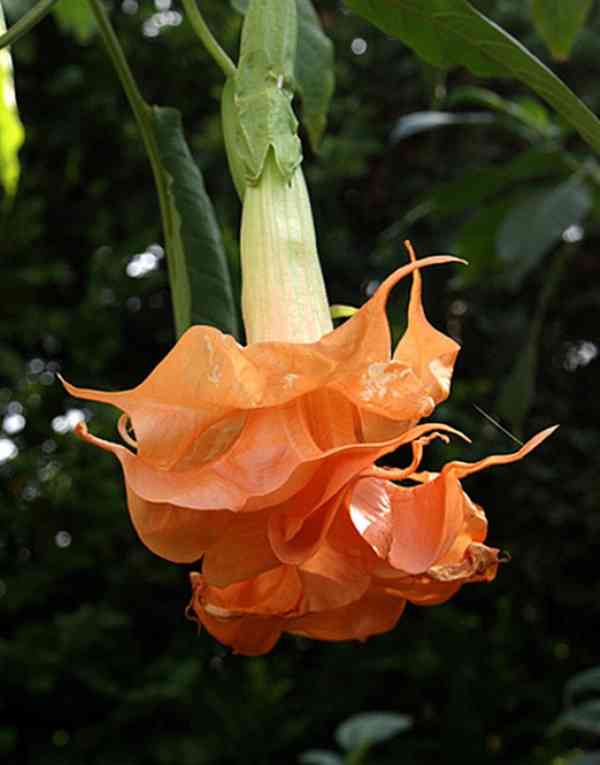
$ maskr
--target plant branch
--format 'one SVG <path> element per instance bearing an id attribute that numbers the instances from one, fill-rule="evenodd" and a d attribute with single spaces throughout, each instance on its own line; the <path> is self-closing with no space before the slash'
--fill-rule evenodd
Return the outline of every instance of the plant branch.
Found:
<path id="1" fill-rule="evenodd" d="M 10 29 L 0 36 L 0 49 L 1 49 L 14 43 L 19 39 L 26 34 L 44 18 L 59 0 L 38 0 L 40 1 L 16 22 L 12 25 Z"/>
<path id="2" fill-rule="evenodd" d="M 183 0 L 183 4 L 190 23 L 195 32 L 202 42 L 208 52 L 219 66 L 227 78 L 234 76 L 236 72 L 236 68 L 234 63 L 215 38 L 208 27 L 201 13 L 196 4 L 196 0 Z"/>
<path id="3" fill-rule="evenodd" d="M 167 254 L 169 255 L 175 225 L 172 216 L 169 203 L 168 181 L 162 165 L 151 109 L 141 94 L 112 25 L 102 0 L 88 0 L 97 22 L 101 36 L 128 100 L 141 134 L 145 149 L 151 165 L 159 202 L 163 232 Z M 173 307 L 176 331 L 178 336 L 187 328 L 179 307 L 173 299 Z M 173 259 L 168 256 L 169 280 L 173 287 L 175 277 Z"/>

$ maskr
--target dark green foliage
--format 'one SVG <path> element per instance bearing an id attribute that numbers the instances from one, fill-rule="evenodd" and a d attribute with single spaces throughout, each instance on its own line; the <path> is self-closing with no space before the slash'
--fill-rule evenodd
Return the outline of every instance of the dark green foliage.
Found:
<path id="1" fill-rule="evenodd" d="M 374 747 L 367 761 L 376 765 L 422 765 L 465 762 L 547 765 L 569 751 L 598 749 L 596 739 L 552 725 L 563 710 L 563 687 L 576 672 L 598 664 L 600 589 L 596 557 L 600 539 L 599 402 L 600 202 L 596 168 L 585 145 L 550 114 L 555 137 L 499 121 L 420 132 L 390 147 L 390 135 L 401 116 L 426 110 L 461 112 L 447 99 L 456 86 L 487 86 L 508 102 L 520 103 L 526 87 L 509 80 L 483 83 L 462 69 L 443 76 L 423 66 L 411 51 L 329 0 L 316 4 L 336 50 L 337 89 L 318 159 L 303 145 L 330 302 L 358 306 L 374 284 L 406 259 L 401 240 L 409 235 L 420 255 L 457 251 L 473 266 L 430 269 L 425 278 L 425 300 L 430 320 L 463 342 L 451 399 L 438 414 L 472 436 L 474 444 L 435 448 L 429 468 L 449 458 L 471 459 L 515 446 L 474 409 L 474 403 L 498 418 L 495 402 L 528 341 L 553 263 L 563 258 L 562 276 L 545 305 L 536 343 L 535 394 L 520 417 L 526 436 L 557 421 L 563 425 L 554 438 L 524 461 L 465 480 L 467 492 L 489 513 L 490 542 L 513 555 L 494 583 L 464 588 L 450 603 L 427 610 L 409 606 L 395 631 L 362 644 L 317 644 L 287 638 L 266 658 L 233 657 L 183 617 L 189 594 L 186 568 L 157 559 L 138 542 L 128 520 L 117 462 L 51 427 L 54 419 L 83 404 L 67 397 L 54 377 L 58 370 L 78 384 L 115 389 L 136 385 L 170 349 L 174 338 L 158 208 L 151 173 L 131 115 L 104 52 L 95 38 L 83 46 L 60 30 L 51 16 L 14 47 L 17 93 L 27 137 L 22 156 L 22 180 L 12 210 L 1 221 L 0 408 L 27 418 L 24 430 L 0 435 L 18 447 L 18 457 L 0 465 L 0 757 L 10 765 L 288 765 L 307 750 L 330 750 L 337 726 L 354 714 L 376 710 L 411 716 L 413 728 Z M 154 5 L 113 4 L 113 20 L 147 101 L 181 110 L 191 153 L 201 169 L 221 227 L 229 263 L 236 267 L 239 203 L 227 171 L 219 121 L 222 77 L 184 23 L 153 34 Z M 511 210 L 547 189 L 561 188 L 581 169 L 591 208 L 581 227 L 548 245 L 512 291 L 509 261 L 499 257 L 496 242 Z M 598 112 L 597 76 L 590 64 L 600 56 L 596 15 L 560 75 Z M 524 2 L 490 2 L 477 5 L 543 57 Z M 202 8 L 216 34 L 235 60 L 241 18 L 220 0 L 203 0 Z M 90 429 L 114 439 L 116 412 L 89 404 Z M 134 256 L 144 251 L 158 259 L 158 268 L 134 279 L 125 271 Z M 403 285 L 391 300 L 390 317 L 395 335 L 402 331 L 407 290 Z M 523 233 L 523 254 L 531 252 L 534 225 Z M 368 45 L 361 55 L 352 52 L 351 43 L 360 38 Z"/>

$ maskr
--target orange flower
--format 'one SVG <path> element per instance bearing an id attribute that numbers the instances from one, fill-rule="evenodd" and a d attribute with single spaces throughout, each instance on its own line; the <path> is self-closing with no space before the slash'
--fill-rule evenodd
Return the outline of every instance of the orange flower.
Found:
<path id="1" fill-rule="evenodd" d="M 193 595 L 188 612 L 220 640 L 244 655 L 268 652 L 283 632 L 327 640 L 363 639 L 393 628 L 408 601 L 427 606 L 449 599 L 465 582 L 493 579 L 499 551 L 484 546 L 487 526 L 484 513 L 463 492 L 459 479 L 488 465 L 522 458 L 552 431 L 539 434 L 514 455 L 491 457 L 473 465 L 451 462 L 438 474 L 418 473 L 424 446 L 434 438 L 458 432 L 446 424 L 419 424 L 448 394 L 458 344 L 429 325 L 422 308 L 420 268 L 457 259 L 439 256 L 416 261 L 409 247 L 412 262 L 391 275 L 368 302 L 344 324 L 313 342 L 256 341 L 244 347 L 212 327 L 193 326 L 144 382 L 132 390 L 110 393 L 64 385 L 71 395 L 111 404 L 123 411 L 118 427 L 127 447 L 94 437 L 82 423 L 77 432 L 87 441 L 116 455 L 123 467 L 130 517 L 142 541 L 154 552 L 174 562 L 187 563 L 202 559 L 202 574 L 192 574 Z M 385 308 L 392 286 L 410 273 L 413 279 L 406 331 L 393 353 Z M 375 461 L 410 443 L 414 459 L 404 471 L 375 467 Z M 267 331 L 257 314 L 250 320 L 256 337 Z M 311 334 L 323 322 L 320 313 L 311 324 Z M 404 487 L 393 482 L 411 479 L 416 486 Z M 283 334 L 297 323 L 298 313 Z"/>
<path id="2" fill-rule="evenodd" d="M 124 412 L 118 427 L 129 448 L 94 437 L 82 423 L 77 430 L 82 438 L 116 455 L 123 467 L 130 515 L 140 538 L 152 551 L 174 562 L 193 562 L 203 556 L 203 575 L 209 586 L 226 587 L 271 570 L 280 565 L 301 565 L 317 554 L 337 511 L 340 497 L 351 482 L 380 457 L 436 428 L 452 432 L 450 426 L 416 425 L 447 395 L 458 344 L 430 327 L 422 310 L 419 268 L 456 259 L 434 256 L 408 265 L 392 274 L 369 301 L 343 325 L 313 343 L 259 342 L 244 347 L 212 327 L 193 326 L 144 382 L 134 389 L 111 393 L 79 388 L 64 382 L 67 391 L 77 397 L 113 404 Z M 392 286 L 412 272 L 413 280 L 407 330 L 392 357 L 385 305 Z"/>
<path id="3" fill-rule="evenodd" d="M 488 526 L 482 509 L 473 503 L 462 489 L 459 479 L 492 465 L 511 462 L 522 458 L 556 430 L 552 427 L 534 437 L 516 453 L 490 457 L 473 464 L 457 462 L 448 463 L 438 475 L 412 472 L 420 459 L 423 446 L 431 437 L 413 440 L 414 463 L 403 471 L 366 469 L 336 501 L 336 513 L 316 554 L 297 566 L 281 565 L 250 579 L 221 588 L 210 586 L 204 575 L 192 574 L 193 596 L 187 612 L 223 643 L 248 656 L 269 652 L 283 632 L 324 640 L 362 639 L 393 629 L 408 601 L 418 605 L 435 605 L 448 599 L 465 583 L 495 578 L 500 551 L 484 546 Z M 414 488 L 399 486 L 379 476 L 386 475 L 399 481 L 409 476 L 418 483 Z"/>

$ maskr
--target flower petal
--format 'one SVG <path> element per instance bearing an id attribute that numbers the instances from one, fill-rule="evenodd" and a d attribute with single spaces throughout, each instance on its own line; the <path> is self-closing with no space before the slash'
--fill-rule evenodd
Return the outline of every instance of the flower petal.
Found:
<path id="1" fill-rule="evenodd" d="M 222 588 L 254 577 L 280 566 L 280 561 L 274 553 L 267 534 L 268 511 L 254 513 L 234 514 L 228 513 L 231 521 L 223 533 L 207 551 L 203 559 L 203 574 L 207 583 L 212 586 Z M 206 511 L 194 511 L 200 513 Z"/>
<path id="2" fill-rule="evenodd" d="M 463 493 L 459 481 L 451 474 L 437 478 L 426 484 L 408 488 L 387 485 L 392 507 L 392 542 L 389 555 L 389 561 L 393 567 L 411 574 L 424 573 L 452 546 L 462 526 L 464 516 L 463 511 Z"/>
<path id="3" fill-rule="evenodd" d="M 512 463 L 521 459 L 538 446 L 558 429 L 559 426 L 552 426 L 537 434 L 524 444 L 518 451 L 511 454 L 493 455 L 487 457 L 474 463 L 455 461 L 446 464 L 442 472 L 446 473 L 452 471 L 458 478 L 462 478 L 495 465 Z"/>
<path id="4" fill-rule="evenodd" d="M 324 611 L 340 608 L 360 599 L 369 587 L 370 576 L 354 566 L 352 560 L 336 550 L 325 542 L 319 548 L 316 554 L 298 568 L 298 574 L 302 584 L 303 594 L 300 609 L 307 612 Z"/>
<path id="5" fill-rule="evenodd" d="M 175 563 L 190 563 L 200 559 L 205 552 L 218 538 L 222 538 L 233 518 L 232 514 L 226 511 L 207 511 L 186 509 L 163 503 L 151 503 L 139 497 L 127 486 L 127 501 L 132 522 L 142 542 L 154 553 Z"/>
<path id="6" fill-rule="evenodd" d="M 257 617 L 251 614 L 234 616 L 217 616 L 218 608 L 213 607 L 214 613 L 210 612 L 210 601 L 207 605 L 208 591 L 202 576 L 196 573 L 191 573 L 192 587 L 192 597 L 187 610 L 188 617 L 198 622 L 206 628 L 209 633 L 223 644 L 232 647 L 234 653 L 251 656 L 261 655 L 270 652 L 282 634 L 282 620 L 276 617 Z"/>
<path id="7" fill-rule="evenodd" d="M 404 609 L 406 601 L 386 592 L 381 588 L 371 588 L 357 601 L 338 609 L 308 614 L 292 620 L 286 626 L 287 632 L 315 639 L 332 641 L 355 640 L 365 641 L 370 636 L 387 632 L 395 627 Z"/>
<path id="8" fill-rule="evenodd" d="M 420 270 L 415 270 L 412 275 L 413 281 L 408 313 L 408 325 L 407 330 L 395 349 L 393 358 L 414 371 L 415 375 L 436 405 L 446 399 L 449 393 L 453 369 L 460 347 L 454 340 L 435 329 L 426 318 L 422 303 L 422 281 Z M 415 256 L 409 243 L 407 243 L 412 262 L 415 262 Z"/>

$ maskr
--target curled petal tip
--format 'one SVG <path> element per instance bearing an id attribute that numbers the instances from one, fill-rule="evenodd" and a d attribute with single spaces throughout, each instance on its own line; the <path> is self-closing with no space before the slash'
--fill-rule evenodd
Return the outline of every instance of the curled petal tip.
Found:
<path id="1" fill-rule="evenodd" d="M 74 430 L 75 435 L 81 438 L 85 438 L 88 434 L 88 430 L 87 425 L 83 420 L 75 425 Z"/>

